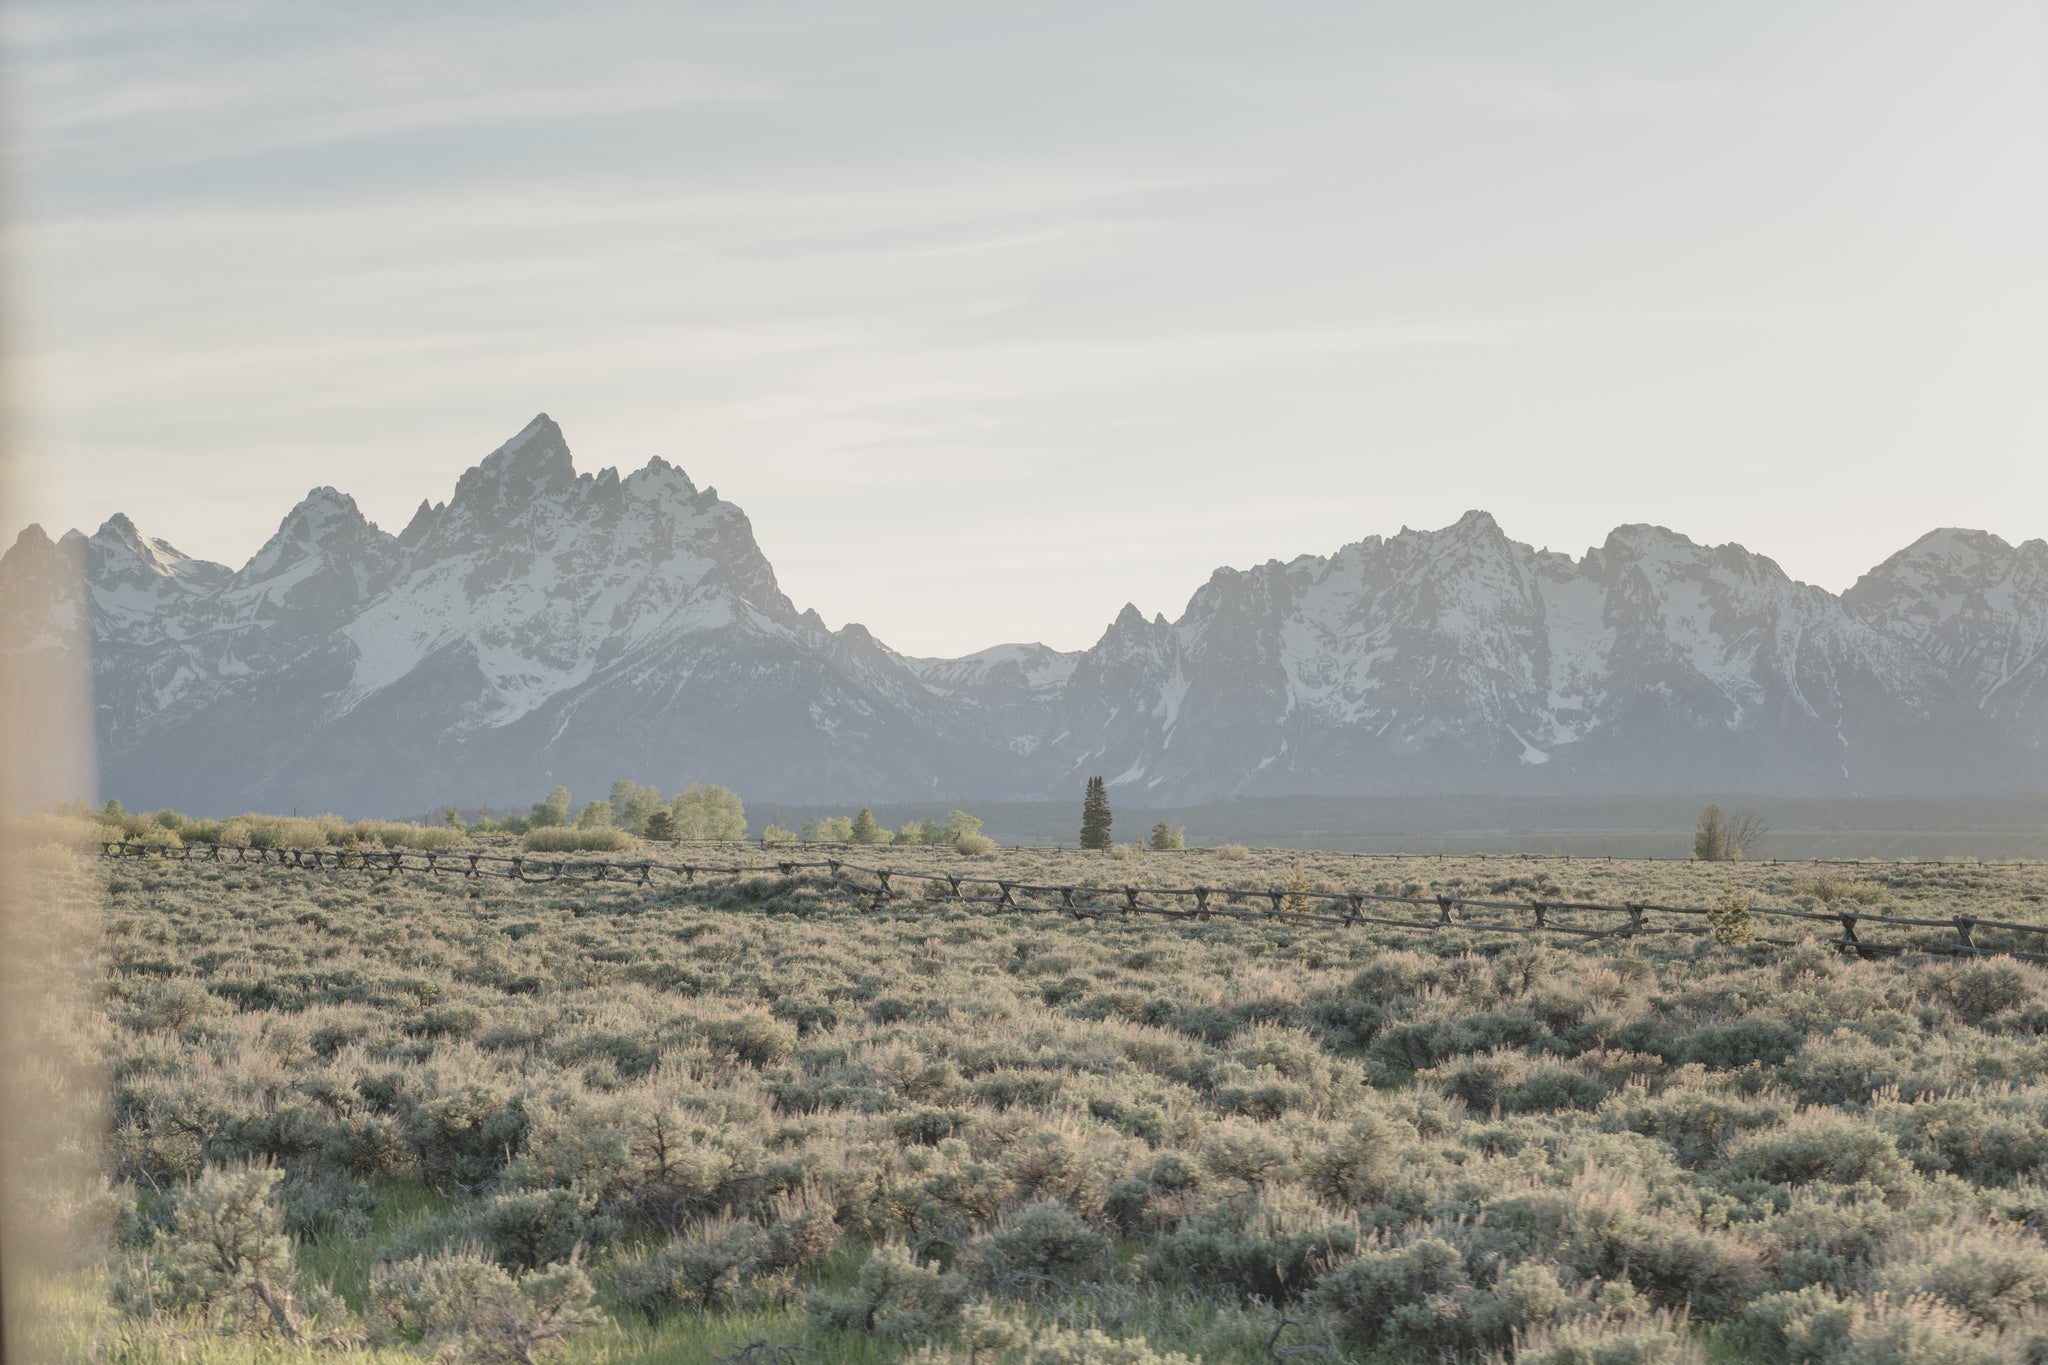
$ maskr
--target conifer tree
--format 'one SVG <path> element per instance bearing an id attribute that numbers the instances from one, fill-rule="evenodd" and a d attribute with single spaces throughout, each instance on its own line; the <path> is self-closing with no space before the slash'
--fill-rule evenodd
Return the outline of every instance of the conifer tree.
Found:
<path id="1" fill-rule="evenodd" d="M 1170 825 L 1166 820 L 1162 819 L 1156 823 L 1151 832 L 1150 841 L 1151 850 L 1170 851 L 1185 849 L 1184 828 Z"/>
<path id="2" fill-rule="evenodd" d="M 880 842 L 882 836 L 877 822 L 870 808 L 863 807 L 854 819 L 851 829 L 851 841 L 858 844 L 872 844 Z"/>
<path id="3" fill-rule="evenodd" d="M 1112 813 L 1103 777 L 1097 776 L 1089 778 L 1086 786 L 1079 843 L 1083 849 L 1108 849 L 1112 843 Z"/>

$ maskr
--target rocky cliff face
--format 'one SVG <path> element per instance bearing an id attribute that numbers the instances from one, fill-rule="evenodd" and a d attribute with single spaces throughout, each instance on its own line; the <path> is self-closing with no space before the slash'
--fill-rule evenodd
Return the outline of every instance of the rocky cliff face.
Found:
<path id="1" fill-rule="evenodd" d="M 1364 540 L 1330 555 L 1216 573 L 1175 624 L 1126 613 L 1075 667 L 1048 750 L 1059 759 L 1058 791 L 1084 770 L 1106 769 L 1115 785 L 1174 801 L 1284 792 L 1743 790 L 1806 792 L 1971 787 L 1986 780 L 1987 741 L 1935 659 L 1853 616 L 1827 592 L 1791 581 L 1773 562 L 1735 546 L 1704 548 L 1660 527 L 1624 526 L 1580 560 L 1512 543 L 1485 513 L 1471 513 L 1448 529 Z M 1958 743 L 1969 761 L 1927 766 Z"/>
<path id="2" fill-rule="evenodd" d="M 1328 555 L 1215 572 L 1176 622 L 1126 609 L 1088 651 L 1005 644 L 959 660 L 903 658 L 854 624 L 835 633 L 785 598 L 741 511 L 660 459 L 633 473 L 577 474 L 560 430 L 543 415 L 461 478 L 447 504 L 423 505 L 398 536 L 377 529 L 336 489 L 314 489 L 241 570 L 190 559 L 117 515 L 91 537 L 28 531 L 0 563 L 0 604 L 15 650 L 51 657 L 91 647 L 103 786 L 136 805 L 403 812 L 455 801 L 524 802 L 556 782 L 591 791 L 622 775 L 658 782 L 717 781 L 764 800 L 863 800 L 1070 795 L 1094 772 L 1131 797 L 1175 803 L 1239 794 L 1403 792 L 1937 792 L 2048 787 L 2048 547 L 1961 531 L 1933 532 L 1835 598 L 1739 546 L 1704 547 L 1656 526 L 1622 526 L 1581 558 L 1531 550 L 1477 511 L 1443 530 L 1368 538 Z"/>
<path id="3" fill-rule="evenodd" d="M 2048 750 L 2048 542 L 2035 538 L 2016 547 L 1982 531 L 1942 529 L 1923 537 L 1864 576 L 1843 595 L 1844 606 L 1879 633 L 1909 641 L 1955 683 L 1964 700 L 1976 706 L 2002 740 L 2033 756 Z"/>

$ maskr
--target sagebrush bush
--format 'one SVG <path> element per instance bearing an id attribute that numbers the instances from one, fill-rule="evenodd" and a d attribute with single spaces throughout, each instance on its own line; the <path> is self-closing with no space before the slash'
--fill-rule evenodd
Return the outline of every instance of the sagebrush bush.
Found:
<path id="1" fill-rule="evenodd" d="M 418 1346 L 434 1354 L 482 1362 L 528 1365 L 559 1350 L 567 1335 L 602 1320 L 593 1305 L 594 1289 L 580 1263 L 565 1263 L 515 1277 L 478 1250 L 460 1250 L 376 1267 L 370 1279 L 367 1310 L 375 1343 Z"/>
<path id="2" fill-rule="evenodd" d="M 309 1342 L 322 1315 L 337 1312 L 333 1297 L 318 1287 L 302 1287 L 283 1207 L 274 1196 L 283 1172 L 268 1167 L 210 1168 L 190 1184 L 173 1190 L 116 1284 L 116 1296 L 132 1313 L 151 1318 L 160 1312 L 196 1315 L 232 1328 L 280 1337 L 296 1346 Z"/>
<path id="3" fill-rule="evenodd" d="M 874 1354 L 1012 1360 L 1028 1349 L 1254 1359 L 1312 1344 L 1335 1358 L 1681 1359 L 1702 1342 L 1729 1358 L 1866 1359 L 2020 1359 L 2038 1334 L 2048 1132 L 2048 974 L 2023 962 L 1847 957 L 1828 941 L 1729 949 L 1675 934 L 1560 948 L 1460 926 L 1324 928 L 1274 920 L 1073 918 L 989 911 L 899 880 L 894 899 L 783 874 L 760 854 L 761 873 L 657 889 L 132 861 L 107 878 L 101 934 L 78 949 L 79 974 L 105 982 L 101 1013 L 52 1037 L 109 1076 L 106 1140 L 125 1301 L 156 1305 L 144 1332 L 281 1334 L 259 1294 L 198 1299 L 164 1271 L 183 1190 L 254 1161 L 289 1174 L 248 1209 L 300 1262 L 335 1271 L 381 1343 L 458 1354 L 551 1350 L 573 1332 L 611 1330 L 547 1287 L 596 1279 L 651 1354 L 697 1351 L 700 1331 Z M 1451 859 L 1368 865 L 1384 892 L 1705 904 L 1737 891 L 1754 907 L 1784 903 L 1806 870 L 1756 865 L 1501 864 Z M 1924 919 L 2003 895 L 2005 918 L 2031 916 L 2038 872 L 1932 868 L 1888 874 L 1887 896 Z M 1307 853 L 1249 853 L 1210 904 L 1266 910 L 1273 886 L 1358 886 L 1361 865 Z M 1122 886 L 1109 860 L 1003 849 L 983 874 L 1023 886 Z M 291 1288 L 307 1342 L 347 1339 L 352 1320 L 302 1272 Z M 920 827 L 886 861 L 958 877 L 959 853 Z M 270 833 L 383 846 L 378 830 L 314 821 Z M 514 834 L 483 830 L 484 848 L 518 847 Z"/>
<path id="4" fill-rule="evenodd" d="M 626 831 L 608 826 L 579 826 L 547 827 L 531 830 L 523 838 L 524 847 L 531 852 L 585 852 L 627 853 L 639 850 L 639 840 Z"/>
<path id="5" fill-rule="evenodd" d="M 812 1325 L 823 1329 L 867 1332 L 898 1342 L 914 1342 L 952 1334 L 970 1292 L 965 1278 L 919 1264 L 905 1247 L 885 1244 L 873 1250 L 863 1264 L 850 1291 L 839 1294 L 814 1293 L 807 1302 L 807 1315 Z"/>

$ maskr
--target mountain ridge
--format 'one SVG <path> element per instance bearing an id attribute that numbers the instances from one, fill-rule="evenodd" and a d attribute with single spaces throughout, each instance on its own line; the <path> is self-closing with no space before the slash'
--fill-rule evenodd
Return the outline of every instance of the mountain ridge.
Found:
<path id="1" fill-rule="evenodd" d="M 186 556 L 118 512 L 91 535 L 27 530 L 0 561 L 0 593 L 17 650 L 91 650 L 102 786 L 136 803 L 221 811 L 262 804 L 382 811 L 523 800 L 559 780 L 588 789 L 620 776 L 717 781 L 767 800 L 1026 799 L 1064 794 L 1096 771 L 1137 800 L 1187 802 L 1243 795 L 1761 790 L 1793 795 L 2048 789 L 2048 543 L 1940 527 L 1889 557 L 1840 595 L 1791 579 L 1774 560 L 1734 543 L 1711 547 L 1647 522 L 1621 526 L 1577 558 L 1513 541 L 1490 514 L 1474 509 L 1445 528 L 1366 536 L 1330 553 L 1214 570 L 1175 621 L 1126 606 L 1086 650 L 1006 643 L 954 660 L 901 655 L 856 622 L 835 631 L 784 595 L 744 513 L 667 461 L 578 473 L 562 430 L 544 412 L 459 477 L 447 502 L 423 502 L 399 534 L 382 531 L 338 488 L 313 488 L 239 570 Z"/>

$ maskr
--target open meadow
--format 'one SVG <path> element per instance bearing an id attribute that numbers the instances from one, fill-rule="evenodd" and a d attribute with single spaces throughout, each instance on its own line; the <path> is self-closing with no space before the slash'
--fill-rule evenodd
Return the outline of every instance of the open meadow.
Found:
<path id="1" fill-rule="evenodd" d="M 1361 857 L 1275 852 L 1073 854 L 906 847 L 838 851 L 855 864 L 1046 886 L 1212 886 L 1217 910 L 1338 905 L 1302 898 L 1354 890 L 1426 902 L 1367 906 L 1412 928 L 1283 914 L 1254 918 L 1079 917 L 952 902 L 947 882 L 899 881 L 894 900 L 777 864 L 825 854 L 722 843 L 639 852 L 669 865 L 747 863 L 745 875 L 547 883 L 368 870 L 48 856 L 42 893 L 100 924 L 73 952 L 104 993 L 87 1019 L 50 1018 L 51 1046 L 104 1070 L 106 1137 L 87 1154 L 105 1181 L 70 1217 L 100 1230 L 102 1250 L 59 1295 L 70 1345 L 111 1361 L 307 1359 L 345 1351 L 497 1361 L 1281 1362 L 1517 1359 L 1530 1362 L 2038 1362 L 2048 1358 L 2048 969 L 2019 959 L 1940 955 L 1952 930 L 1864 930 L 1906 952 L 1867 958 L 1841 952 L 1834 923 L 1747 918 L 1726 907 L 2048 924 L 2048 868 Z M 1582 939 L 1428 923 L 1433 897 L 1724 907 L 1686 932 Z"/>

